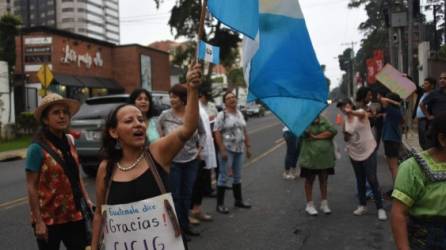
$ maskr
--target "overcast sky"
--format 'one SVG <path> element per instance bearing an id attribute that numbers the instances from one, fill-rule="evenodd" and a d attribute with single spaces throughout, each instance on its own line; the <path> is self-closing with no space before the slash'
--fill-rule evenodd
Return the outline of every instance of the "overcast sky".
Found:
<path id="1" fill-rule="evenodd" d="M 356 42 L 355 52 L 359 46 L 362 35 L 357 29 L 358 25 L 367 18 L 364 10 L 350 9 L 346 8 L 349 0 L 299 0 L 304 13 L 308 29 L 318 58 L 320 63 L 327 65 L 326 75 L 332 80 L 332 87 L 338 85 L 342 74 L 338 66 L 337 56 L 352 42 Z M 164 3 L 157 10 L 153 0 L 126 0 L 120 1 L 121 35 L 121 44 L 136 43 L 147 45 L 155 41 L 164 40 L 173 40 L 173 36 L 170 32 L 170 28 L 167 23 L 170 16 L 170 11 L 176 0 L 164 0 Z"/>

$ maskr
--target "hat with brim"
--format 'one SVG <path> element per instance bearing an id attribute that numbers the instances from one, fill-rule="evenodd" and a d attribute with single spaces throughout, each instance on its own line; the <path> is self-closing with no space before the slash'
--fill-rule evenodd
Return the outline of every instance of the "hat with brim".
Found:
<path id="1" fill-rule="evenodd" d="M 80 102 L 76 100 L 72 99 L 64 98 L 63 97 L 59 95 L 54 93 L 51 93 L 47 95 L 41 100 L 41 102 L 34 112 L 34 116 L 37 121 L 41 121 L 41 116 L 45 109 L 46 109 L 52 105 L 59 104 L 67 105 L 70 115 L 71 116 L 75 115 L 79 110 L 80 106 Z"/>

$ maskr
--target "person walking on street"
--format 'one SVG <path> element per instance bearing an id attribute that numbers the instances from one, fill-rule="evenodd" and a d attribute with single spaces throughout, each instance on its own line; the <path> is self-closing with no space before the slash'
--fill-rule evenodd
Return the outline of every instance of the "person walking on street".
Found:
<path id="1" fill-rule="evenodd" d="M 420 96 L 419 104 L 417 107 L 416 112 L 416 116 L 418 124 L 418 132 L 419 144 L 423 150 L 428 150 L 426 149 L 430 148 L 428 143 L 427 132 L 429 127 L 428 124 L 429 124 L 425 114 L 422 109 L 422 104 L 423 102 L 426 98 L 435 88 L 436 84 L 436 80 L 432 78 L 426 78 L 423 83 L 423 93 L 421 97 Z"/>
<path id="2" fill-rule="evenodd" d="M 156 113 L 152 97 L 149 91 L 145 89 L 140 88 L 136 89 L 131 93 L 129 103 L 134 105 L 140 109 L 143 113 L 145 121 L 147 125 L 147 129 L 146 133 L 150 144 L 159 139 L 160 137 L 159 133 L 157 129 L 157 122 L 155 117 Z"/>
<path id="3" fill-rule="evenodd" d="M 217 212 L 224 214 L 230 213 L 229 212 L 228 208 L 224 206 L 224 201 L 225 191 L 228 177 L 231 173 L 233 177 L 233 191 L 236 207 L 250 209 L 251 205 L 243 201 L 242 197 L 241 174 L 241 170 L 243 163 L 243 158 L 242 158 L 245 146 L 247 159 L 251 157 L 249 138 L 246 129 L 246 122 L 242 114 L 237 108 L 237 100 L 235 95 L 231 92 L 226 92 L 223 96 L 223 100 L 225 105 L 225 109 L 218 113 L 214 127 L 215 138 L 219 149 L 219 156 L 220 166 L 217 187 Z"/>
<path id="4" fill-rule="evenodd" d="M 285 164 L 285 171 L 282 175 L 284 179 L 290 180 L 295 179 L 299 176 L 298 168 L 297 167 L 297 163 L 300 152 L 300 138 L 297 136 L 285 126 L 284 126 L 282 130 L 283 132 L 283 137 L 286 143 L 287 149 L 286 147 Z"/>
<path id="5" fill-rule="evenodd" d="M 376 141 L 373 135 L 368 118 L 367 112 L 361 109 L 355 111 L 353 104 L 349 99 L 340 101 L 337 105 L 344 115 L 344 119 L 343 129 L 344 137 L 347 147 L 347 152 L 351 160 L 355 175 L 358 189 L 359 199 L 359 205 L 353 214 L 359 216 L 367 213 L 366 184 L 366 179 L 371 186 L 374 197 L 375 204 L 378 211 L 378 220 L 386 220 L 387 216 L 383 206 L 382 197 L 377 176 L 377 164 Z"/>
<path id="6" fill-rule="evenodd" d="M 430 135 L 432 139 L 432 148 L 422 152 L 414 154 L 414 156 L 405 161 L 400 165 L 396 179 L 392 196 L 391 224 L 396 246 L 398 250 L 419 250 L 446 249 L 446 200 L 445 196 L 446 186 L 446 113 L 441 113 L 436 115 L 432 121 Z"/>
<path id="7" fill-rule="evenodd" d="M 154 171 L 158 172 L 162 183 L 166 185 L 171 168 L 172 159 L 183 149 L 184 145 L 195 132 L 199 123 L 198 102 L 198 89 L 201 84 L 201 76 L 200 65 L 196 64 L 187 72 L 187 98 L 188 102 L 185 108 L 184 122 L 175 129 L 158 140 L 148 145 L 146 134 L 147 125 L 144 120 L 144 116 L 140 109 L 130 104 L 121 105 L 114 109 L 109 115 L 106 122 L 104 131 L 101 151 L 105 159 L 100 163 L 96 180 L 96 190 L 97 208 L 94 216 L 92 250 L 98 250 L 100 246 L 101 234 L 104 218 L 102 214 L 102 205 L 107 204 L 111 205 L 132 203 L 161 195 L 161 190 L 157 183 Z M 142 159 L 152 157 L 154 165 Z"/>
<path id="8" fill-rule="evenodd" d="M 398 168 L 398 161 L 399 153 L 402 143 L 402 126 L 404 122 L 403 115 L 400 106 L 401 99 L 398 94 L 394 93 L 388 93 L 386 97 L 382 97 L 380 100 L 383 106 L 384 115 L 383 132 L 382 138 L 384 146 L 385 155 L 388 163 L 391 174 L 393 180 L 395 179 Z"/>
<path id="9" fill-rule="evenodd" d="M 28 148 L 26 162 L 26 179 L 32 222 L 39 250 L 58 250 L 62 241 L 68 250 L 84 250 L 89 243 L 90 233 L 87 229 L 88 216 L 91 216 L 93 204 L 90 200 L 79 170 L 80 165 L 73 137 L 68 133 L 71 117 L 78 112 L 80 105 L 78 101 L 64 98 L 57 94 L 51 93 L 44 97 L 34 113 L 34 117 L 40 124 L 41 128 L 36 132 L 33 143 Z"/>
<path id="10" fill-rule="evenodd" d="M 301 171 L 300 176 L 306 179 L 304 185 L 306 200 L 307 201 L 305 211 L 310 215 L 314 216 L 319 214 L 314 206 L 312 193 L 315 177 L 318 176 L 321 196 L 321 200 L 320 209 L 326 214 L 330 214 L 331 210 L 329 207 L 327 197 L 328 175 L 333 175 L 334 173 L 335 159 L 336 161 L 333 139 L 337 133 L 336 129 L 325 117 L 319 116 L 310 126 L 305 132 L 303 136 L 300 156 L 299 159 L 299 164 L 301 167 Z"/>
<path id="11" fill-rule="evenodd" d="M 200 116 L 204 126 L 205 132 L 205 136 L 200 137 L 200 142 L 201 148 L 200 153 L 199 168 L 196 180 L 194 186 L 192 196 L 192 208 L 191 215 L 189 221 L 193 224 L 198 224 L 202 221 L 212 221 L 212 217 L 204 212 L 202 206 L 202 200 L 205 193 L 211 184 L 211 173 L 212 169 L 216 168 L 217 164 L 214 143 L 209 118 L 205 110 L 200 103 Z"/>
<path id="12" fill-rule="evenodd" d="M 199 158 L 200 137 L 206 136 L 202 121 L 199 117 L 198 129 L 190 139 L 185 142 L 184 147 L 175 157 L 172 161 L 172 166 L 169 175 L 169 187 L 172 193 L 180 223 L 183 232 L 190 236 L 198 236 L 199 232 L 195 231 L 190 225 L 189 220 L 189 212 L 191 208 L 191 202 L 194 184 L 197 176 L 199 165 Z M 185 85 L 181 84 L 176 84 L 169 90 L 171 109 L 163 111 L 158 120 L 158 126 L 161 136 L 165 136 L 173 132 L 184 123 L 184 118 L 186 113 L 187 95 L 187 89 Z"/>

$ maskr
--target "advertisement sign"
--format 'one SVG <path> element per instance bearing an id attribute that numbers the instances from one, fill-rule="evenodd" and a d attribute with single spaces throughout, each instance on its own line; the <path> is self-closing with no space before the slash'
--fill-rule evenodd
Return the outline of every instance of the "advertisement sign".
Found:
<path id="1" fill-rule="evenodd" d="M 175 250 L 184 250 L 184 247 L 181 236 L 176 237 L 174 228 L 170 220 L 164 205 L 164 200 L 168 200 L 173 205 L 172 195 L 168 193 L 156 197 L 132 203 L 116 205 L 103 205 L 102 209 L 104 216 L 105 223 L 103 228 L 105 249 L 141 249 L 160 250 L 164 249 Z"/>
<path id="2" fill-rule="evenodd" d="M 27 45 L 51 45 L 52 43 L 52 37 L 28 37 L 24 39 L 24 44 Z"/>
<path id="3" fill-rule="evenodd" d="M 152 90 L 151 73 L 151 59 L 149 56 L 145 55 L 141 55 L 140 61 L 141 69 L 140 68 L 141 76 L 141 87 L 148 90 Z"/>
<path id="4" fill-rule="evenodd" d="M 370 84 L 374 84 L 376 81 L 376 77 L 375 79 L 376 72 L 375 61 L 372 57 L 372 59 L 367 59 L 366 64 L 367 62 L 367 83 Z"/>
<path id="5" fill-rule="evenodd" d="M 406 77 L 404 77 L 402 73 L 397 70 L 390 64 L 386 64 L 384 68 L 376 75 L 376 79 L 380 81 L 383 85 L 390 89 L 393 92 L 398 94 L 401 98 L 405 99 L 413 93 L 416 89 L 416 85 L 410 80 Z"/>

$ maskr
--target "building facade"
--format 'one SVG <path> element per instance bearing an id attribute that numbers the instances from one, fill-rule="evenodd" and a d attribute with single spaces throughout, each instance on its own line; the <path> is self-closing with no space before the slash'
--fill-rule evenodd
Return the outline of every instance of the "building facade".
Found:
<path id="1" fill-rule="evenodd" d="M 16 80 L 16 107 L 17 113 L 25 111 L 33 111 L 40 99 L 38 94 L 41 87 L 37 74 L 43 64 L 47 64 L 52 72 L 54 79 L 49 88 L 52 92 L 57 92 L 64 96 L 77 99 L 82 101 L 89 97 L 100 95 L 129 92 L 140 86 L 149 90 L 166 91 L 170 88 L 170 71 L 169 54 L 159 50 L 134 44 L 126 45 L 118 45 L 65 31 L 44 27 L 35 27 L 22 30 L 22 35 L 16 37 L 16 52 L 17 56 L 15 68 Z"/>
<path id="2" fill-rule="evenodd" d="M 25 27 L 47 26 L 72 32 L 112 43 L 118 44 L 120 40 L 119 19 L 119 5 L 118 0 L 9 0 L 14 1 L 13 6 L 14 10 L 13 13 L 21 17 Z"/>
<path id="3" fill-rule="evenodd" d="M 12 0 L 0 0 L 0 16 L 2 16 L 7 13 L 13 13 L 13 9 Z"/>

